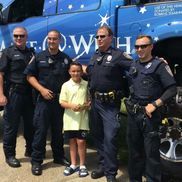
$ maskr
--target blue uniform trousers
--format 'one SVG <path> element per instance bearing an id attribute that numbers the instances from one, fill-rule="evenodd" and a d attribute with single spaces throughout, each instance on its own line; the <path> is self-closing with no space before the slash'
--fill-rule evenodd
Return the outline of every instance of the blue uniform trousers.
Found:
<path id="1" fill-rule="evenodd" d="M 158 133 L 161 117 L 159 111 L 154 111 L 156 112 L 152 113 L 152 118 L 146 117 L 148 116 L 143 117 L 143 113 L 129 114 L 128 117 L 128 127 L 127 136 L 129 152 L 129 172 L 130 182 L 142 182 L 142 175 L 145 173 L 147 180 L 147 182 L 160 182 L 161 180 L 160 154 L 159 150 L 160 144 L 160 138 Z"/>
<path id="2" fill-rule="evenodd" d="M 114 103 L 103 103 L 97 99 L 93 99 L 92 102 L 92 109 L 93 119 L 91 122 L 91 131 L 94 138 L 94 142 L 96 146 L 98 154 L 99 160 L 99 168 L 101 168 L 104 172 L 107 177 L 112 176 L 116 176 L 117 174 L 118 167 L 117 152 L 118 151 L 117 144 L 117 136 L 119 129 L 120 125 L 117 116 L 119 112 L 119 105 Z"/>
<path id="3" fill-rule="evenodd" d="M 33 116 L 34 108 L 31 95 L 14 92 L 12 92 L 9 96 L 7 105 L 5 106 L 3 120 L 4 127 L 3 140 L 3 147 L 6 159 L 7 158 L 17 155 L 15 150 L 16 146 L 16 139 L 20 121 L 21 121 L 21 117 L 22 117 L 24 124 L 24 137 L 26 141 L 26 150 L 30 152 L 32 151 L 32 146 L 31 148 L 33 137 L 34 132 L 33 129 Z"/>
<path id="4" fill-rule="evenodd" d="M 37 163 L 42 164 L 45 153 L 46 142 L 47 132 L 50 125 L 51 127 L 51 146 L 53 154 L 53 158 L 58 160 L 63 158 L 64 156 L 63 141 L 63 136 L 62 132 L 63 126 L 63 117 L 64 109 L 62 109 L 57 99 L 51 101 L 47 101 L 45 100 L 41 97 L 39 97 L 38 101 L 37 101 L 34 115 L 34 119 L 33 123 L 35 128 L 35 132 L 32 146 L 33 150 L 32 155 L 32 164 Z"/>

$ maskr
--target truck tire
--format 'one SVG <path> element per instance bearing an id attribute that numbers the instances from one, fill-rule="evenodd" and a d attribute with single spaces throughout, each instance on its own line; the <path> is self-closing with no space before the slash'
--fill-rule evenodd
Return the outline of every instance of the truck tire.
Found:
<path id="1" fill-rule="evenodd" d="M 171 177 L 175 179 L 182 180 L 182 171 L 181 173 L 182 165 L 182 119 L 173 117 L 173 118 L 167 118 L 168 124 L 164 124 L 161 128 L 161 141 L 160 152 L 161 160 L 163 175 L 166 175 Z"/>

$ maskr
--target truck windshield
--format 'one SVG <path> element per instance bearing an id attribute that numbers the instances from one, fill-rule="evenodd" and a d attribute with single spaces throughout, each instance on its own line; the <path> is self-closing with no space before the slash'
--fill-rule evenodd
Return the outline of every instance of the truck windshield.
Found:
<path id="1" fill-rule="evenodd" d="M 8 16 L 7 18 L 8 22 L 17 22 L 22 21 L 27 18 L 29 17 L 36 16 L 41 16 L 43 12 L 43 8 L 44 0 L 26 0 L 16 0 L 10 5 L 9 10 Z"/>

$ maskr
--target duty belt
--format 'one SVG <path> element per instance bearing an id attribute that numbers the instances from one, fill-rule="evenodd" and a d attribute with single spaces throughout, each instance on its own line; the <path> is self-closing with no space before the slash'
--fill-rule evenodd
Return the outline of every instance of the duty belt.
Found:
<path id="1" fill-rule="evenodd" d="M 22 94 L 27 94 L 31 93 L 31 87 L 28 86 L 23 84 L 18 84 L 12 83 L 10 86 L 10 92 L 16 92 Z"/>
<path id="2" fill-rule="evenodd" d="M 102 102 L 106 102 L 104 103 L 111 102 L 120 102 L 120 101 L 123 96 L 123 92 L 121 91 L 117 91 L 113 90 L 108 92 L 103 92 L 95 91 L 93 95 L 95 99 L 97 99 L 101 101 Z"/>

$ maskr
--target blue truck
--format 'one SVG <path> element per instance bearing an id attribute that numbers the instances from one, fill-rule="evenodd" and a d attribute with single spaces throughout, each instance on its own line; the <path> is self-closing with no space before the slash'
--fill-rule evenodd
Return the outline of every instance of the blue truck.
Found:
<path id="1" fill-rule="evenodd" d="M 27 45 L 33 48 L 38 52 L 46 49 L 47 32 L 52 29 L 58 29 L 62 35 L 62 41 L 60 45 L 60 50 L 64 51 L 74 60 L 79 60 L 83 64 L 87 64 L 91 56 L 97 47 L 95 37 L 95 33 L 98 28 L 103 25 L 107 25 L 111 27 L 115 36 L 113 42 L 113 46 L 123 49 L 126 53 L 131 55 L 134 59 L 136 58 L 134 46 L 135 38 L 140 34 L 148 34 L 152 36 L 155 43 L 154 46 L 153 55 L 165 58 L 173 71 L 178 87 L 178 92 L 170 108 L 161 128 L 161 144 L 160 153 L 164 171 L 168 174 L 182 179 L 181 168 L 182 170 L 182 1 L 154 0 L 2 0 L 0 6 L 0 51 L 12 44 L 12 38 L 11 33 L 14 27 L 19 26 L 24 26 L 28 31 L 28 40 Z"/>

